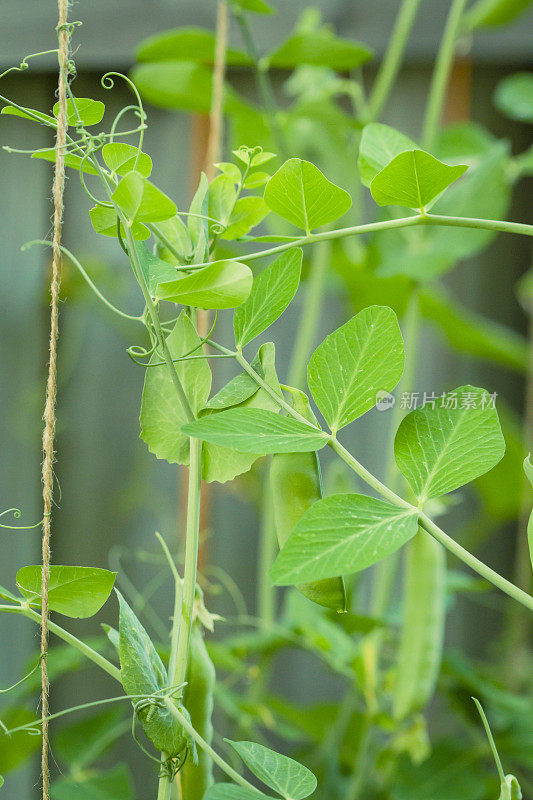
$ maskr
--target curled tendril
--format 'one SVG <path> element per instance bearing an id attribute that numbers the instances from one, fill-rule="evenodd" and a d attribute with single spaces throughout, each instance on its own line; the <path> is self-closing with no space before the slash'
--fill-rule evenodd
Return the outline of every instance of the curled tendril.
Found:
<path id="1" fill-rule="evenodd" d="M 98 205 L 103 207 L 112 208 L 114 207 L 111 202 L 103 201 L 97 198 L 87 187 L 83 173 L 83 167 L 85 162 L 89 156 L 89 152 L 85 152 L 82 158 L 81 158 L 78 170 L 79 170 L 79 176 L 82 187 L 90 199 Z"/>
<path id="2" fill-rule="evenodd" d="M 147 358 L 151 356 L 154 352 L 158 344 L 154 344 L 150 350 L 146 350 L 144 347 L 135 345 L 129 347 L 126 351 L 131 360 L 135 363 L 141 366 L 146 366 L 148 365 L 136 359 L 139 358 Z"/>
<path id="3" fill-rule="evenodd" d="M 126 351 L 131 359 L 135 363 L 146 368 L 164 365 L 166 362 L 162 361 L 147 364 L 136 360 L 136 356 L 143 358 L 147 357 L 153 354 L 157 347 L 157 341 L 149 352 L 143 348 L 135 345 L 131 347 Z M 181 356 L 172 360 L 173 363 L 178 363 L 187 359 L 197 350 L 209 341 L 211 336 L 215 329 L 218 318 L 218 311 L 215 311 L 215 315 L 213 323 L 209 332 L 191 349 Z M 196 358 L 208 357 L 207 355 L 203 355 Z M 210 356 L 214 358 L 215 356 Z"/>
<path id="4" fill-rule="evenodd" d="M 146 115 L 139 92 L 132 80 L 122 73 L 110 71 L 103 75 L 101 79 L 101 84 L 106 90 L 114 88 L 114 82 L 113 77 L 117 77 L 123 79 L 130 87 L 136 98 L 139 117 L 141 121 L 141 125 L 139 127 L 139 140 L 137 148 L 137 153 L 134 164 L 133 169 L 136 170 L 139 157 L 142 151 L 142 147 L 144 135 Z"/>
<path id="5" fill-rule="evenodd" d="M 120 110 L 115 117 L 110 131 L 109 138 L 112 143 L 115 135 L 124 135 L 120 133 L 116 134 L 116 129 L 120 120 L 124 115 L 130 111 L 133 111 L 136 115 L 140 117 L 142 123 L 138 106 L 134 105 L 129 105 Z"/>
<path id="6" fill-rule="evenodd" d="M 16 688 L 30 678 L 39 668 L 42 660 L 47 657 L 47 653 L 45 652 L 40 654 L 38 661 L 34 668 L 30 672 L 17 682 L 11 686 L 5 689 L 0 689 L 0 694 L 5 694 L 11 691 Z"/>
<path id="7" fill-rule="evenodd" d="M 44 516 L 41 520 L 33 525 L 27 526 L 9 525 L 0 523 L 0 527 L 5 529 L 14 530 L 29 530 L 37 528 L 41 526 L 44 520 Z M 16 508 L 10 508 L 0 513 L 0 517 L 3 517 L 7 514 L 12 513 L 15 519 L 20 519 L 22 515 L 21 509 Z"/>
<path id="8" fill-rule="evenodd" d="M 195 213 L 191 212 L 178 211 L 178 216 L 184 216 L 193 217 L 205 220 L 212 223 L 211 228 L 213 232 L 218 234 L 222 233 L 226 230 L 227 226 L 223 224 L 220 220 L 215 219 L 209 216 Z"/>

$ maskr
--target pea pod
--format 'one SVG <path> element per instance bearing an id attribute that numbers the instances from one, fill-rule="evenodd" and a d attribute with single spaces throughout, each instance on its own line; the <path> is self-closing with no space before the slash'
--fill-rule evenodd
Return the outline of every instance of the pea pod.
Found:
<path id="1" fill-rule="evenodd" d="M 445 555 L 442 546 L 424 531 L 420 530 L 408 546 L 404 583 L 404 613 L 393 700 L 393 712 L 396 719 L 401 719 L 423 708 L 433 695 L 440 669 L 445 623 L 445 584 L 446 572 Z"/>
<path id="2" fill-rule="evenodd" d="M 316 501 L 322 498 L 322 484 L 318 456 L 316 452 L 302 453 L 275 454 L 272 459 L 270 473 L 274 512 L 274 519 L 279 546 L 284 545 L 293 529 L 305 511 Z M 317 604 L 342 612 L 347 607 L 343 577 L 336 577 L 299 585 L 295 587 L 305 596 Z"/>
<path id="3" fill-rule="evenodd" d="M 191 645 L 187 682 L 184 697 L 184 704 L 190 714 L 192 726 L 210 745 L 213 737 L 212 715 L 213 709 L 213 695 L 216 678 L 215 669 L 207 650 L 202 633 L 202 625 L 198 622 L 194 622 L 191 638 Z M 213 763 L 211 759 L 202 749 L 198 747 L 198 757 L 196 763 L 192 758 L 188 758 L 180 772 L 181 788 L 181 793 L 184 800 L 202 800 L 207 789 L 214 783 L 213 772 Z"/>

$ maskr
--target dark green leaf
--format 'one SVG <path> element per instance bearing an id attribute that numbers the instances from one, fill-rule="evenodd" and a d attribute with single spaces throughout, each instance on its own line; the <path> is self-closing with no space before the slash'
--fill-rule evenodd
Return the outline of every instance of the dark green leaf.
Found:
<path id="1" fill-rule="evenodd" d="M 63 566 L 51 565 L 48 596 L 50 609 L 73 618 L 88 618 L 97 613 L 109 597 L 115 581 L 116 573 L 103 569 L 91 567 Z M 17 585 L 22 594 L 33 604 L 40 605 L 41 599 L 42 566 L 25 566 L 18 571 L 16 577 Z"/>
<path id="2" fill-rule="evenodd" d="M 255 278 L 252 289 L 248 298 L 234 313 L 233 320 L 236 344 L 238 348 L 246 345 L 267 328 L 283 313 L 296 293 L 299 283 L 303 253 L 301 249 L 293 248 L 282 254 Z"/>
<path id="3" fill-rule="evenodd" d="M 119 764 L 110 771 L 80 776 L 79 780 L 75 778 L 63 778 L 53 783 L 51 792 L 52 800 L 135 800 L 133 784 L 127 765 Z"/>
<path id="4" fill-rule="evenodd" d="M 79 721 L 63 726 L 53 738 L 53 751 L 75 771 L 82 769 L 90 765 L 103 754 L 110 752 L 113 745 L 120 736 L 131 728 L 131 720 L 124 717 L 124 708 L 115 708 L 107 711 L 99 712 Z"/>
<path id="5" fill-rule="evenodd" d="M 266 454 L 281 452 L 306 452 L 322 448 L 328 441 L 328 435 L 295 419 L 280 416 L 270 411 L 259 409 L 245 409 L 233 409 L 200 419 L 181 428 L 183 433 L 220 445 L 232 448 L 240 452 Z"/>
<path id="6" fill-rule="evenodd" d="M 7 736 L 0 724 L 0 773 L 5 774 L 16 769 L 41 748 L 41 735 L 31 734 L 24 730 Z M 2 710 L 1 719 L 3 724 L 9 729 L 15 728 L 35 721 L 36 717 L 34 712 L 22 707 L 16 707 Z M 34 727 L 39 728 L 38 722 Z"/>
<path id="7" fill-rule="evenodd" d="M 174 266 L 152 254 L 144 243 L 140 242 L 136 246 L 137 257 L 145 280 L 152 297 L 156 297 L 156 289 L 159 283 L 175 279 L 178 273 Z"/>
<path id="8" fill-rule="evenodd" d="M 354 494 L 338 494 L 317 501 L 304 514 L 296 525 L 269 572 L 273 582 L 278 585 L 286 585 L 323 579 L 341 574 L 349 574 L 367 568 L 399 548 L 416 534 L 419 520 L 415 511 L 403 508 L 366 496 Z"/>
<path id="9" fill-rule="evenodd" d="M 327 30 L 320 30 L 292 34 L 275 52 L 267 56 L 269 65 L 276 68 L 292 69 L 302 64 L 311 64 L 317 66 L 325 66 L 338 71 L 348 71 L 356 68 L 372 58 L 373 52 L 362 43 L 338 37 Z"/>

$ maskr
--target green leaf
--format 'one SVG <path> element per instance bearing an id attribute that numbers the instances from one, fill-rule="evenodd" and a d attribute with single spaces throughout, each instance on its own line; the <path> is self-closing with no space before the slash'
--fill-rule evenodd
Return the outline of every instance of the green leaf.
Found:
<path id="1" fill-rule="evenodd" d="M 328 336 L 313 353 L 308 366 L 308 384 L 314 399 L 330 428 L 334 433 L 375 406 L 377 391 L 391 392 L 400 379 L 404 366 L 404 350 L 403 341 L 396 316 L 390 308 L 376 305 L 364 309 L 344 325 Z"/>
<path id="2" fill-rule="evenodd" d="M 26 731 L 20 731 L 7 736 L 0 724 L 0 772 L 4 774 L 16 769 L 41 748 L 41 735 L 30 734 Z M 26 708 L 18 706 L 2 710 L 1 720 L 9 730 L 35 721 L 35 712 L 31 711 Z M 38 729 L 38 723 L 34 726 Z"/>
<path id="3" fill-rule="evenodd" d="M 214 64 L 215 56 L 216 37 L 212 31 L 197 27 L 182 27 L 165 31 L 150 37 L 141 42 L 137 49 L 137 59 L 142 62 L 167 61 L 190 61 L 210 65 Z M 250 57 L 245 53 L 228 47 L 225 55 L 226 63 L 231 66 L 245 66 L 251 63 Z"/>
<path id="4" fill-rule="evenodd" d="M 0 775 L 0 789 L 4 784 L 4 779 L 2 775 Z"/>
<path id="5" fill-rule="evenodd" d="M 424 405 L 407 415 L 402 421 L 397 432 L 394 446 L 396 462 L 421 503 L 454 490 L 490 470 L 504 456 L 505 444 L 493 400 L 486 390 L 467 385 Z"/>
<path id="6" fill-rule="evenodd" d="M 245 179 L 244 184 L 245 188 L 256 188 L 263 185 L 267 183 L 271 176 L 269 173 L 259 171 L 251 174 Z"/>
<path id="7" fill-rule="evenodd" d="M 254 13 L 271 14 L 275 13 L 274 8 L 269 5 L 263 0 L 231 0 L 232 5 L 237 7 Z"/>
<path id="8" fill-rule="evenodd" d="M 114 208 L 99 205 L 90 209 L 89 213 L 92 225 L 95 231 L 102 235 L 114 238 L 117 238 L 117 231 L 118 217 Z M 132 226 L 132 234 L 134 239 L 140 241 L 147 240 L 150 236 L 150 231 L 146 226 L 138 222 L 134 222 Z M 125 235 L 124 228 L 121 224 L 121 231 L 123 238 Z"/>
<path id="9" fill-rule="evenodd" d="M 362 43 L 338 37 L 326 29 L 314 31 L 299 32 L 292 35 L 275 51 L 266 57 L 270 67 L 288 69 L 292 69 L 302 64 L 310 64 L 316 66 L 325 66 L 335 70 L 343 72 L 355 69 L 373 57 L 373 51 Z"/>
<path id="10" fill-rule="evenodd" d="M 1 114 L 15 116 L 33 121 L 38 121 L 34 119 L 37 117 L 39 121 L 51 127 L 57 128 L 57 120 L 53 117 L 43 113 L 34 109 L 27 109 L 31 114 L 13 106 L 2 106 Z"/>
<path id="11" fill-rule="evenodd" d="M 244 302 L 250 293 L 253 281 L 253 275 L 248 266 L 236 261 L 226 260 L 215 262 L 186 276 L 159 283 L 156 292 L 156 297 L 161 300 L 167 300 L 195 307 L 213 309 L 222 309 L 233 308 Z"/>
<path id="12" fill-rule="evenodd" d="M 178 398 L 167 365 L 148 367 L 145 377 L 140 417 L 142 438 L 157 458 L 165 459 L 171 463 L 188 464 L 189 456 L 189 442 L 181 430 L 186 418 Z M 204 406 L 208 399 L 211 387 L 211 372 L 207 361 L 203 359 L 189 361 L 177 362 L 175 366 L 194 414 Z M 186 314 L 182 311 L 167 341 L 167 345 L 173 358 L 178 358 L 197 346 L 200 341 L 192 323 Z M 161 362 L 160 355 L 152 357 L 154 362 Z"/>
<path id="13" fill-rule="evenodd" d="M 132 780 L 126 764 L 119 764 L 111 770 L 90 775 L 81 775 L 79 779 L 73 778 L 63 778 L 53 783 L 51 792 L 52 800 L 134 800 L 134 790 Z"/>
<path id="14" fill-rule="evenodd" d="M 19 599 L 14 594 L 4 587 L 0 585 L 0 597 L 14 601 L 18 603 Z"/>
<path id="15" fill-rule="evenodd" d="M 388 125 L 377 123 L 370 123 L 364 127 L 359 148 L 358 167 L 363 185 L 369 187 L 374 177 L 393 159 L 404 151 L 416 148 L 416 144 L 408 137 Z"/>
<path id="16" fill-rule="evenodd" d="M 213 179 L 209 185 L 208 214 L 211 219 L 217 220 L 225 227 L 226 227 L 236 201 L 236 191 L 234 181 L 232 177 L 222 174 Z"/>
<path id="17" fill-rule="evenodd" d="M 121 680 L 125 691 L 128 695 L 151 695 L 167 687 L 168 681 L 166 670 L 153 644 L 144 628 L 120 593 L 117 591 L 120 607 L 119 623 Z M 168 708 L 164 705 L 160 707 L 145 707 L 137 712 L 147 737 L 151 740 L 157 750 L 164 751 L 170 756 L 178 756 L 187 745 L 187 740 L 181 727 Z M 132 703 L 136 704 L 137 700 L 133 698 Z"/>
<path id="18" fill-rule="evenodd" d="M 141 242 L 136 245 L 136 249 L 137 255 L 141 269 L 151 295 L 155 298 L 157 285 L 163 281 L 175 280 L 177 273 L 176 268 L 165 261 L 152 254 L 148 249 L 146 245 Z"/>
<path id="19" fill-rule="evenodd" d="M 264 783 L 283 797 L 292 800 L 302 800 L 314 792 L 318 781 L 311 771 L 293 759 L 278 753 L 262 745 L 252 742 L 242 741 L 238 742 L 226 739 L 250 770 Z"/>
<path id="20" fill-rule="evenodd" d="M 242 371 L 211 398 L 203 410 L 213 410 L 218 411 L 239 405 L 254 396 L 260 389 L 256 380 L 245 371 Z M 265 359 L 268 364 L 267 369 L 274 366 L 274 343 L 267 343 L 261 347 L 251 363 L 252 368 L 262 379 L 269 378 L 265 373 Z"/>
<path id="21" fill-rule="evenodd" d="M 419 292 L 419 304 L 422 315 L 436 325 L 435 332 L 443 336 L 448 344 L 457 350 L 510 368 L 519 372 L 524 372 L 527 361 L 527 343 L 524 337 L 514 331 L 463 306 L 441 287 L 428 288 Z"/>
<path id="22" fill-rule="evenodd" d="M 167 220 L 161 221 L 155 224 L 154 228 L 165 236 L 181 256 L 180 262 L 182 263 L 188 260 L 191 256 L 193 252 L 191 238 L 188 230 L 186 226 L 178 215 Z M 158 244 L 158 254 L 162 259 L 167 261 L 172 264 L 176 264 L 176 256 L 162 244 Z"/>
<path id="23" fill-rule="evenodd" d="M 244 787 L 238 785 L 226 783 L 219 783 L 211 786 L 204 795 L 203 800 L 266 800 L 267 796 L 255 789 Z M 271 797 L 267 800 L 273 800 Z"/>
<path id="24" fill-rule="evenodd" d="M 138 148 L 125 143 L 106 143 L 102 149 L 102 157 L 108 168 L 114 173 L 124 176 L 133 169 L 147 179 L 150 175 L 152 170 L 152 159 L 148 154 L 140 152 L 137 159 Z"/>
<path id="25" fill-rule="evenodd" d="M 319 449 L 326 445 L 329 437 L 323 432 L 292 418 L 282 417 L 270 411 L 259 409 L 236 408 L 197 420 L 182 427 L 182 433 L 220 445 L 230 447 L 240 452 L 248 453 L 270 454 L 280 452 L 306 452 Z"/>
<path id="26" fill-rule="evenodd" d="M 111 196 L 113 200 L 130 222 L 155 222 L 168 219 L 175 216 L 177 212 L 175 204 L 165 195 L 138 172 L 132 171 L 124 176 Z"/>
<path id="27" fill-rule="evenodd" d="M 75 98 L 75 100 L 67 99 L 67 124 L 70 126 L 76 126 L 80 119 L 84 126 L 89 126 L 97 124 L 102 120 L 105 111 L 105 107 L 104 103 L 87 98 Z M 53 115 L 57 118 L 59 114 L 59 101 L 53 106 Z"/>
<path id="28" fill-rule="evenodd" d="M 55 163 L 56 157 L 56 150 L 52 148 L 50 149 L 36 152 L 31 155 L 31 158 L 43 160 Z M 82 164 L 82 157 L 69 153 L 64 156 L 65 165 L 79 171 L 80 167 Z M 95 175 L 99 174 L 95 167 L 86 159 L 83 162 L 82 171 L 87 174 Z"/>
<path id="29" fill-rule="evenodd" d="M 533 487 L 533 465 L 531 462 L 531 454 L 527 454 L 529 455 L 524 459 L 523 466 L 525 474 L 532 487 Z"/>
<path id="30" fill-rule="evenodd" d="M 318 580 L 359 571 L 376 563 L 399 548 L 416 534 L 419 520 L 415 511 L 403 508 L 366 496 L 354 494 L 336 494 L 318 501 L 307 510 L 296 525 L 270 571 L 270 577 L 276 585 L 287 585 Z"/>
<path id="31" fill-rule="evenodd" d="M 301 248 L 293 248 L 282 254 L 255 278 L 252 289 L 248 298 L 234 313 L 233 320 L 236 344 L 238 348 L 248 343 L 272 324 L 287 308 L 294 296 L 298 288 L 300 277 L 303 254 Z"/>
<path id="32" fill-rule="evenodd" d="M 221 171 L 221 173 L 231 178 L 233 183 L 237 185 L 241 183 L 242 179 L 242 174 L 240 169 L 237 165 L 232 162 L 219 162 L 214 165 Z"/>
<path id="33" fill-rule="evenodd" d="M 373 178 L 370 186 L 372 195 L 376 203 L 380 206 L 394 205 L 423 210 L 442 192 L 468 169 L 467 165 L 448 166 L 424 151 L 415 149 L 404 152 L 398 155 Z"/>
<path id="34" fill-rule="evenodd" d="M 318 168 L 311 163 L 297 158 L 291 158 L 282 165 L 269 181 L 265 189 L 264 198 L 269 208 L 291 223 L 307 232 L 332 222 L 345 214 L 351 206 L 351 197 L 347 192 L 328 180 Z"/>
<path id="35" fill-rule="evenodd" d="M 502 114 L 510 118 L 524 122 L 533 123 L 533 72 L 521 72 L 507 77 L 498 84 L 494 98 L 495 104 Z"/>
<path id="36" fill-rule="evenodd" d="M 88 618 L 97 613 L 107 600 L 115 582 L 116 573 L 103 569 L 91 567 L 65 566 L 51 565 L 50 570 L 49 588 L 48 595 L 50 609 L 72 618 Z M 17 585 L 22 594 L 33 604 L 40 606 L 42 570 L 42 566 L 25 566 L 18 571 L 16 578 Z"/>
<path id="37" fill-rule="evenodd" d="M 193 263 L 200 263 L 209 260 L 209 234 L 208 223 L 209 183 L 206 175 L 202 172 L 197 189 L 192 199 L 187 220 L 188 228 L 193 246 Z"/>
<path id="38" fill-rule="evenodd" d="M 465 16 L 464 21 L 466 28 L 470 29 L 478 27 L 491 27 L 505 25 L 512 21 L 526 10 L 531 4 L 531 0 L 478 0 Z"/>
<path id="39" fill-rule="evenodd" d="M 247 196 L 239 199 L 236 203 L 229 220 L 228 225 L 221 235 L 222 239 L 229 240 L 238 239 L 247 234 L 250 230 L 258 225 L 269 213 L 269 208 L 263 198 L 254 196 Z"/>

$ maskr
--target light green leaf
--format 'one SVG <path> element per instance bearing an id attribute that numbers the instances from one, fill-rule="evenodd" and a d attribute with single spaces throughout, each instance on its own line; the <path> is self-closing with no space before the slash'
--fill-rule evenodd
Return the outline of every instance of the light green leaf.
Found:
<path id="1" fill-rule="evenodd" d="M 236 261 L 227 260 L 214 262 L 204 268 L 186 276 L 159 283 L 156 292 L 156 297 L 161 300 L 167 300 L 195 307 L 211 309 L 222 309 L 233 308 L 244 302 L 249 295 L 253 281 L 253 274 L 248 266 Z"/>
<path id="2" fill-rule="evenodd" d="M 0 771 L 4 774 L 16 769 L 41 748 L 41 735 L 30 734 L 26 731 L 19 731 L 8 736 L 0 724 Z M 35 723 L 35 727 L 39 727 L 35 720 L 35 712 L 23 707 L 16 706 L 7 709 L 3 708 L 1 718 L 2 722 L 9 730 L 29 723 Z"/>
<path id="3" fill-rule="evenodd" d="M 117 229 L 118 217 L 115 209 L 104 206 L 96 206 L 90 209 L 89 213 L 92 225 L 95 231 L 99 234 L 113 238 L 117 238 Z M 138 241 L 144 241 L 150 237 L 150 231 L 146 226 L 138 222 L 134 222 L 132 226 L 132 234 L 134 239 Z M 121 231 L 123 238 L 126 232 L 121 224 Z"/>
<path id="4" fill-rule="evenodd" d="M 350 195 L 344 190 L 328 180 L 316 166 L 309 162 L 296 158 L 291 158 L 282 165 L 269 181 L 265 188 L 264 199 L 270 209 L 296 226 L 308 232 L 336 220 L 348 211 L 352 203 Z"/>
<path id="5" fill-rule="evenodd" d="M 278 753 L 262 745 L 252 742 L 242 741 L 238 742 L 226 739 L 251 771 L 264 783 L 283 797 L 292 800 L 302 800 L 314 792 L 318 781 L 311 771 L 293 759 Z"/>
<path id="6" fill-rule="evenodd" d="M 364 127 L 359 148 L 358 167 L 363 185 L 369 187 L 374 177 L 394 158 L 407 150 L 416 149 L 416 144 L 408 137 L 388 125 L 377 123 L 370 123 Z"/>
<path id="7" fill-rule="evenodd" d="M 154 229 L 162 233 L 169 241 L 181 256 L 181 263 L 187 261 L 191 256 L 193 252 L 191 238 L 188 230 L 186 226 L 178 215 L 169 219 L 154 224 Z M 159 243 L 158 248 L 158 255 L 164 260 L 175 265 L 176 261 L 175 255 L 163 245 Z"/>
<path id="8" fill-rule="evenodd" d="M 8 105 L 2 107 L 1 114 L 15 116 L 34 121 L 36 116 L 39 121 L 51 127 L 57 128 L 57 120 L 53 117 L 43 113 L 34 109 L 28 109 L 28 113 L 20 109 L 13 106 Z"/>
<path id="9" fill-rule="evenodd" d="M 97 124 L 102 120 L 105 111 L 105 107 L 104 103 L 88 98 L 75 98 L 75 100 L 67 99 L 67 124 L 70 126 L 75 126 L 81 121 L 85 127 Z M 59 101 L 53 106 L 53 115 L 57 118 L 59 114 Z"/>
<path id="10" fill-rule="evenodd" d="M 125 143 L 106 143 L 102 149 L 102 156 L 105 163 L 112 172 L 124 176 L 133 169 L 147 179 L 150 175 L 152 170 L 152 158 L 147 154 L 141 152 L 136 162 L 138 152 L 138 148 Z"/>
<path id="11" fill-rule="evenodd" d="M 306 452 L 319 449 L 326 445 L 329 437 L 325 433 L 292 418 L 282 417 L 270 411 L 260 409 L 236 408 L 203 418 L 182 427 L 182 433 L 220 445 L 230 447 L 240 452 L 266 454 L 281 452 Z"/>
<path id="12" fill-rule="evenodd" d="M 239 8 L 256 13 L 269 14 L 274 14 L 274 9 L 263 0 L 231 0 L 233 5 Z"/>
<path id="13" fill-rule="evenodd" d="M 375 305 L 364 309 L 344 325 L 328 336 L 313 353 L 308 366 L 308 385 L 318 407 L 334 433 L 375 406 L 377 391 L 391 392 L 400 379 L 404 366 L 404 346 L 396 315 L 389 307 Z"/>
<path id="14" fill-rule="evenodd" d="M 175 279 L 178 273 L 175 267 L 155 256 L 149 251 L 146 245 L 139 242 L 136 246 L 137 255 L 142 272 L 152 297 L 156 297 L 156 289 L 159 283 Z"/>
<path id="15" fill-rule="evenodd" d="M 479 27 L 493 27 L 507 24 L 524 12 L 531 4 L 531 0 L 478 0 L 464 17 L 464 24 L 467 29 L 471 29 Z"/>
<path id="16" fill-rule="evenodd" d="M 245 371 L 242 371 L 211 398 L 204 408 L 204 410 L 210 410 L 219 411 L 239 405 L 254 396 L 260 389 L 256 380 Z M 269 366 L 274 366 L 274 356 L 275 352 L 273 343 L 267 343 L 261 347 L 251 363 L 252 368 L 262 379 L 266 379 L 264 363 L 265 357 Z"/>
<path id="17" fill-rule="evenodd" d="M 167 365 L 148 367 L 145 376 L 140 417 L 141 427 L 141 437 L 158 459 L 165 459 L 171 463 L 188 464 L 189 458 L 189 441 L 181 431 L 182 425 L 187 421 L 178 398 Z M 203 359 L 177 362 L 175 366 L 194 414 L 204 406 L 208 399 L 211 387 L 211 372 L 207 361 Z M 200 340 L 188 316 L 182 312 L 166 342 L 173 359 L 179 358 L 199 344 Z M 161 362 L 160 355 L 154 355 L 153 361 Z"/>
<path id="18" fill-rule="evenodd" d="M 137 59 L 142 62 L 167 61 L 186 61 L 197 62 L 212 65 L 215 60 L 215 53 L 216 37 L 212 31 L 197 27 L 180 27 L 150 37 L 143 41 L 137 48 Z M 225 56 L 227 65 L 245 66 L 251 64 L 251 58 L 245 53 L 228 47 Z"/>
<path id="19" fill-rule="evenodd" d="M 165 668 L 153 644 L 144 628 L 121 594 L 117 591 L 120 606 L 119 627 L 119 643 L 122 687 L 128 695 L 151 695 L 168 686 L 168 680 Z M 145 732 L 158 751 L 164 751 L 171 756 L 178 756 L 188 744 L 182 728 L 165 705 L 158 707 L 145 707 L 137 712 Z M 135 705 L 137 698 L 131 701 Z"/>
<path id="20" fill-rule="evenodd" d="M 253 286 L 248 299 L 234 312 L 233 321 L 236 343 L 237 347 L 242 347 L 248 343 L 267 328 L 285 311 L 295 294 L 299 284 L 303 253 L 300 248 L 293 248 L 282 254 L 255 278 Z"/>
<path id="21" fill-rule="evenodd" d="M 424 405 L 407 415 L 402 421 L 397 432 L 394 446 L 396 462 L 421 503 L 454 490 L 490 470 L 504 456 L 505 444 L 493 400 L 486 390 L 467 385 Z"/>
<path id="22" fill-rule="evenodd" d="M 241 183 L 242 177 L 241 171 L 237 165 L 232 162 L 219 162 L 214 165 L 223 174 L 231 178 L 233 183 L 237 185 Z"/>
<path id="23" fill-rule="evenodd" d="M 247 234 L 250 230 L 258 225 L 269 213 L 269 208 L 263 198 L 254 196 L 241 197 L 237 201 L 229 219 L 228 226 L 225 231 L 221 234 L 221 238 L 228 240 L 238 239 Z"/>
<path id="24" fill-rule="evenodd" d="M 259 171 L 251 174 L 245 179 L 244 184 L 245 188 L 256 188 L 263 185 L 267 183 L 271 176 L 269 173 Z"/>
<path id="25" fill-rule="evenodd" d="M 174 217 L 177 212 L 175 204 L 156 187 L 138 172 L 132 171 L 124 176 L 112 195 L 112 199 L 130 221 L 145 222 L 156 222 Z"/>
<path id="26" fill-rule="evenodd" d="M 56 150 L 52 148 L 52 149 L 45 150 L 33 153 L 30 158 L 44 160 L 55 163 L 56 157 Z M 65 165 L 79 171 L 82 161 L 82 157 L 68 153 L 64 157 Z M 95 175 L 99 174 L 95 167 L 86 159 L 83 162 L 82 171 L 87 174 Z"/>
<path id="27" fill-rule="evenodd" d="M 121 764 L 108 771 L 85 775 L 80 775 L 79 780 L 75 778 L 63 778 L 53 783 L 51 793 L 52 800 L 134 800 L 134 790 L 132 780 L 126 764 Z"/>
<path id="28" fill-rule="evenodd" d="M 193 263 L 200 263 L 209 260 L 209 237 L 208 220 L 207 220 L 209 208 L 209 183 L 206 175 L 202 171 L 198 186 L 191 202 L 187 219 L 187 224 L 193 246 Z"/>
<path id="29" fill-rule="evenodd" d="M 249 788 L 227 783 L 219 783 L 211 786 L 204 795 L 203 800 L 266 800 L 267 796 L 255 789 Z M 271 797 L 267 800 L 273 800 Z"/>
<path id="30" fill-rule="evenodd" d="M 507 77 L 498 84 L 494 98 L 495 104 L 502 114 L 510 118 L 524 122 L 533 123 L 533 72 L 521 72 Z"/>
<path id="31" fill-rule="evenodd" d="M 318 501 L 307 510 L 296 525 L 270 571 L 270 577 L 276 585 L 287 585 L 324 579 L 362 570 L 376 563 L 399 548 L 415 535 L 419 526 L 416 512 L 369 497 L 355 494 L 336 494 Z"/>
<path id="32" fill-rule="evenodd" d="M 88 618 L 97 613 L 107 600 L 114 585 L 116 573 L 103 569 L 91 567 L 63 566 L 51 565 L 50 570 L 49 588 L 48 595 L 50 609 L 73 618 Z M 41 599 L 42 566 L 25 566 L 18 571 L 16 578 L 17 585 L 22 594 L 33 604 L 40 605 Z"/>
<path id="33" fill-rule="evenodd" d="M 358 67 L 373 57 L 373 53 L 371 49 L 359 42 L 338 37 L 326 29 L 313 31 L 299 32 L 292 35 L 275 51 L 266 57 L 270 67 L 277 68 L 292 69 L 302 64 L 310 64 L 316 66 L 325 66 L 338 71 L 349 71 Z"/>
<path id="34" fill-rule="evenodd" d="M 373 178 L 370 186 L 372 195 L 378 206 L 397 205 L 420 210 L 426 209 L 433 200 L 468 169 L 467 165 L 448 166 L 424 151 L 415 149 L 404 152 L 398 155 Z"/>
<path id="35" fill-rule="evenodd" d="M 223 174 L 213 179 L 209 185 L 208 215 L 213 220 L 217 220 L 225 227 L 227 224 L 236 201 L 236 191 L 233 178 L 227 175 Z M 211 226 L 214 223 L 210 222 Z"/>
<path id="36" fill-rule="evenodd" d="M 533 465 L 531 462 L 531 454 L 527 454 L 529 455 L 524 459 L 523 466 L 525 474 L 532 487 L 533 487 Z"/>
<path id="37" fill-rule="evenodd" d="M 0 775 L 0 789 L 4 784 L 4 779 L 2 775 Z"/>

